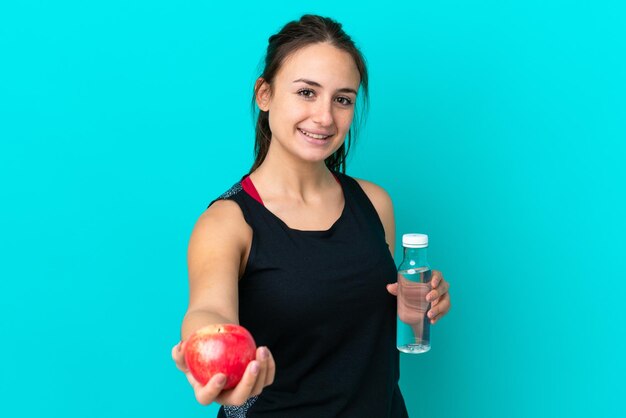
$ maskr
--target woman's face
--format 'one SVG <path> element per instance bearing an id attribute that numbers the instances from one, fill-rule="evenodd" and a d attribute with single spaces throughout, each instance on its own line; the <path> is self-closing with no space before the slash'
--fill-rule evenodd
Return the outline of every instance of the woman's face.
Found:
<path id="1" fill-rule="evenodd" d="M 322 162 L 336 151 L 344 141 L 353 119 L 356 96 L 360 81 L 359 72 L 351 56 L 346 52 L 326 43 L 317 43 L 302 48 L 288 56 L 277 73 L 272 84 L 272 95 L 266 90 L 257 101 L 261 109 L 269 112 L 269 122 L 272 135 L 270 150 L 274 147 L 300 160 L 311 162 Z"/>

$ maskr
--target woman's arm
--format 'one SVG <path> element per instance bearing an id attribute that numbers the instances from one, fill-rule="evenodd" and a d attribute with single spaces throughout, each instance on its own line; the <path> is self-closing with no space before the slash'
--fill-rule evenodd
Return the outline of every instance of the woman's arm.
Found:
<path id="1" fill-rule="evenodd" d="M 238 280 L 248 253 L 252 237 L 251 228 L 247 225 L 237 203 L 230 201 L 222 200 L 216 202 L 201 215 L 192 232 L 188 248 L 188 257 L 189 304 L 181 329 L 182 340 L 186 340 L 196 330 L 206 325 L 216 323 L 238 323 Z"/>
<path id="2" fill-rule="evenodd" d="M 252 237 L 252 231 L 245 221 L 238 205 L 230 201 L 217 201 L 202 214 L 195 225 L 189 244 L 188 253 L 189 287 L 189 304 L 181 329 L 181 342 L 172 349 L 172 357 L 178 367 L 186 376 L 193 388 L 197 401 L 204 405 L 216 402 L 225 405 L 240 405 L 250 397 L 260 394 L 263 388 L 273 382 L 275 373 L 275 364 L 268 347 L 258 347 L 255 360 L 249 363 L 242 379 L 234 389 L 222 390 L 226 380 L 223 374 L 214 375 L 205 386 L 197 382 L 187 367 L 184 360 L 185 342 L 193 332 L 209 324 L 224 323 L 238 323 L 238 280 L 247 261 Z"/>
<path id="3" fill-rule="evenodd" d="M 391 252 L 394 257 L 395 231 L 395 224 L 392 201 L 389 195 L 383 188 L 365 180 L 356 179 L 374 206 L 380 218 L 385 230 L 385 236 Z M 433 269 L 431 282 L 432 290 L 426 295 L 427 300 L 431 302 L 431 308 L 428 313 L 431 323 L 435 323 L 447 314 L 451 306 L 449 292 L 449 283 L 445 281 L 441 272 Z M 388 285 L 387 289 L 390 293 L 397 296 L 397 283 Z"/>

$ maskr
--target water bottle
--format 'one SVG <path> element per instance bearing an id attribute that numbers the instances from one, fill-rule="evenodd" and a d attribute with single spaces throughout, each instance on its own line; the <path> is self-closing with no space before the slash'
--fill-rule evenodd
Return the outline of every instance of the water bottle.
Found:
<path id="1" fill-rule="evenodd" d="M 415 354 L 426 352 L 430 350 L 430 321 L 427 314 L 431 306 L 425 297 L 431 290 L 431 271 L 427 261 L 428 234 L 403 234 L 402 241 L 404 252 L 403 260 L 398 269 L 398 284 L 397 307 L 398 318 L 397 323 L 397 347 L 401 352 Z"/>

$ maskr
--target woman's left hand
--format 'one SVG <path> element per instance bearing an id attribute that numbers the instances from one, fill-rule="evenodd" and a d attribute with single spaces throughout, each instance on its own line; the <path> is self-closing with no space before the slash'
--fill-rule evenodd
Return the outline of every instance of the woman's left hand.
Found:
<path id="1" fill-rule="evenodd" d="M 449 291 L 449 283 L 445 281 L 441 272 L 436 270 L 432 270 L 431 284 L 432 286 L 431 292 L 427 293 L 426 298 L 431 304 L 431 308 L 427 314 L 430 319 L 431 324 L 434 324 L 447 314 L 451 307 Z M 387 290 L 393 295 L 397 296 L 397 283 L 387 285 Z"/>

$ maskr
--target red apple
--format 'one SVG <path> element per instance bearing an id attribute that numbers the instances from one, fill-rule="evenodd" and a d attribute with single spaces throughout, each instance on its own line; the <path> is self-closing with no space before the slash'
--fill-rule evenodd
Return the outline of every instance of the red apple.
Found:
<path id="1" fill-rule="evenodd" d="M 228 378 L 223 389 L 229 389 L 235 387 L 242 377 L 248 364 L 256 358 L 256 345 L 252 336 L 244 327 L 233 324 L 214 324 L 202 328 L 196 331 L 186 342 L 184 355 L 185 361 L 194 378 L 204 386 L 216 373 L 223 373 Z"/>

